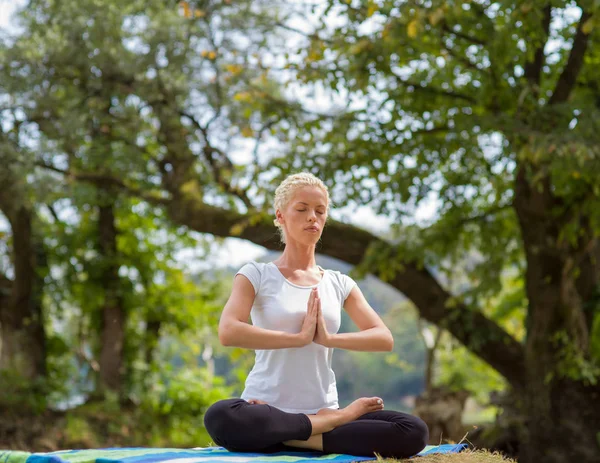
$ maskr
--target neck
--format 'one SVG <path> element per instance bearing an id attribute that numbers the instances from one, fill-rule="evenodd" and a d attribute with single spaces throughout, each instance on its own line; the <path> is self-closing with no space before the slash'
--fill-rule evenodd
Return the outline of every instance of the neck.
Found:
<path id="1" fill-rule="evenodd" d="M 302 270 L 314 269 L 316 267 L 315 250 L 315 246 L 313 245 L 308 246 L 295 243 L 287 243 L 281 256 L 277 260 L 277 265 L 281 267 Z"/>

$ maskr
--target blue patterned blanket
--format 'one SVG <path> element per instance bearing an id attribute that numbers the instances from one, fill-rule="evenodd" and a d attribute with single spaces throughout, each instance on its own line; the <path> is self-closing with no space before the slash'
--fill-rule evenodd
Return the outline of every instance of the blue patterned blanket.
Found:
<path id="1" fill-rule="evenodd" d="M 238 453 L 230 452 L 221 447 L 209 447 L 189 449 L 148 448 L 115 448 L 80 450 L 68 450 L 45 453 L 33 453 L 17 451 L 0 451 L 0 463 L 348 463 L 371 460 L 376 460 L 376 457 L 364 457 L 341 454 L 324 454 L 320 452 L 282 452 L 269 454 L 259 453 Z M 466 448 L 467 444 L 447 444 L 436 446 L 428 446 L 416 456 L 436 453 L 456 453 Z"/>

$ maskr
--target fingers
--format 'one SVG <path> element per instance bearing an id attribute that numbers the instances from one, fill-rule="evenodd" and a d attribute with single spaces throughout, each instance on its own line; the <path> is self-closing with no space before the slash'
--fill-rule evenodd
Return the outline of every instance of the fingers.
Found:
<path id="1" fill-rule="evenodd" d="M 315 293 L 314 288 L 309 295 L 308 304 L 308 308 L 311 309 L 314 301 Z"/>
<path id="2" fill-rule="evenodd" d="M 257 399 L 251 399 L 247 401 L 249 402 L 247 403 L 254 404 L 267 404 L 267 402 Z"/>
<path id="3" fill-rule="evenodd" d="M 311 292 L 311 296 L 313 297 L 312 304 L 312 314 L 316 317 L 318 309 L 318 302 L 320 299 L 318 295 L 318 292 L 316 288 L 312 288 L 314 289 Z"/>
<path id="4" fill-rule="evenodd" d="M 309 312 L 313 310 L 314 310 L 314 308 L 315 302 L 318 296 L 316 289 L 317 288 L 313 288 L 309 297 L 308 304 L 308 310 Z"/>

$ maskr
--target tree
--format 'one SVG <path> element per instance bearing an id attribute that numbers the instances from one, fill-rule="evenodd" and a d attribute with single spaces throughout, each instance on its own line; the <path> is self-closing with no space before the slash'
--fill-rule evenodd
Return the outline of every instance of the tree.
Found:
<path id="1" fill-rule="evenodd" d="M 153 172 L 145 172 L 148 154 L 132 140 L 142 136 L 152 122 L 139 116 L 144 107 L 122 103 L 132 95 L 125 83 L 112 75 L 119 52 L 124 66 L 129 66 L 133 57 L 120 24 L 133 10 L 158 15 L 168 23 L 175 18 L 179 22 L 170 26 L 180 39 L 186 35 L 185 23 L 174 8 L 170 16 L 162 14 L 164 2 L 152 6 L 140 1 L 133 9 L 121 11 L 110 4 L 83 4 L 73 8 L 33 1 L 22 11 L 22 24 L 31 26 L 21 37 L 3 37 L 2 70 L 3 125 L 0 179 L 4 186 L 0 199 L 0 206 L 11 226 L 12 278 L 3 275 L 0 301 L 1 349 L 0 370 L 14 370 L 30 379 L 46 376 L 46 355 L 44 325 L 64 316 L 63 305 L 80 312 L 72 337 L 53 344 L 68 345 L 80 364 L 79 368 L 90 372 L 97 394 L 109 390 L 123 398 L 134 388 L 132 379 L 141 377 L 133 365 L 145 364 L 151 370 L 161 329 L 175 325 L 181 330 L 207 319 L 211 304 L 173 266 L 171 254 L 185 243 L 198 245 L 198 241 L 174 232 L 153 209 L 134 204 L 121 190 L 111 173 L 123 178 L 128 171 L 135 178 L 142 170 L 145 191 L 151 190 Z M 74 184 L 61 166 L 80 172 L 91 182 Z M 75 51 L 63 46 L 71 40 L 79 40 L 79 58 L 71 61 Z M 162 232 L 170 237 L 158 246 L 150 242 L 154 233 Z M 88 67 L 89 54 L 98 54 L 97 67 Z M 75 224 L 60 218 L 65 212 L 76 215 Z M 136 272 L 139 278 L 119 276 L 121 270 Z M 47 266 L 53 266 L 59 277 L 48 278 Z M 141 325 L 147 329 L 143 340 L 137 335 Z M 143 348 L 145 362 L 139 362 L 138 347 Z M 161 37 L 157 36 L 156 48 L 161 48 Z M 47 213 L 33 224 L 39 212 Z M 154 29 L 144 32 L 152 37 Z"/>
<path id="2" fill-rule="evenodd" d="M 322 114 L 289 100 L 263 59 L 267 42 L 284 55 L 281 42 L 266 41 L 267 32 L 276 36 L 285 20 L 276 9 L 267 13 L 243 2 L 190 2 L 194 18 L 177 17 L 169 5 L 159 2 L 132 2 L 119 11 L 94 2 L 54 5 L 34 1 L 23 17 L 29 22 L 18 46 L 4 51 L 12 65 L 5 69 L 12 80 L 29 83 L 11 90 L 37 103 L 25 108 L 26 118 L 70 160 L 62 166 L 52 158 L 44 166 L 68 178 L 96 184 L 108 181 L 120 190 L 162 208 L 174 223 L 214 236 L 237 236 L 272 249 L 280 249 L 268 207 L 273 184 L 288 172 L 306 167 L 324 178 L 340 204 L 352 200 L 376 205 L 379 211 L 398 219 L 394 235 L 385 239 L 360 228 L 331 220 L 317 251 L 358 266 L 389 282 L 411 299 L 424 319 L 443 327 L 508 380 L 528 419 L 520 461 L 594 461 L 598 452 L 597 432 L 600 427 L 600 388 L 598 384 L 598 319 L 599 248 L 597 120 L 599 89 L 593 75 L 598 36 L 593 2 L 581 2 L 579 9 L 567 4 L 533 2 L 327 2 L 320 18 L 333 14 L 345 20 L 309 33 L 303 61 L 285 65 L 305 84 L 320 83 L 346 97 L 364 96 L 364 104 Z M 520 342 L 480 309 L 480 300 L 500 290 L 500 275 L 507 266 L 524 275 L 527 313 L 525 342 Z M 239 166 L 231 160 L 232 140 L 253 137 L 258 146 L 271 131 L 282 143 L 282 156 L 257 157 L 253 165 Z M 79 163 L 80 150 L 103 138 L 102 133 L 111 134 L 103 139 L 124 151 L 121 170 L 97 160 L 104 172 L 91 171 L 93 163 Z M 452 263 L 475 248 L 482 257 L 471 270 L 469 285 L 455 294 L 438 277 L 452 271 Z M 401 219 L 433 191 L 441 199 L 440 217 L 427 228 L 404 225 Z M 233 37 L 252 37 L 246 49 Z M 448 262 L 436 275 L 431 263 Z M 111 42 L 106 32 L 125 34 Z M 97 27 L 88 32 L 85 17 Z"/>
<path id="3" fill-rule="evenodd" d="M 0 369 L 33 381 L 42 377 L 46 374 L 46 337 L 41 302 L 41 290 L 47 269 L 47 256 L 41 235 L 35 231 L 37 218 L 32 199 L 34 189 L 22 180 L 29 170 L 27 165 L 20 164 L 17 160 L 27 158 L 27 149 L 21 146 L 21 134 L 19 120 L 6 118 L 6 129 L 0 127 L 0 158 L 3 168 L 0 172 L 0 180 L 2 187 L 0 193 L 0 210 L 9 223 L 12 239 L 12 251 L 8 260 L 12 263 L 13 274 L 12 279 L 0 270 Z"/>

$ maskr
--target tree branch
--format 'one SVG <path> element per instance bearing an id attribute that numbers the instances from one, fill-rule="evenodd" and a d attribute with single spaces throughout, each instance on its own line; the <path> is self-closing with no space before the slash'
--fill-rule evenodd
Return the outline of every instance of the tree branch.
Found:
<path id="1" fill-rule="evenodd" d="M 434 127 L 430 129 L 421 129 L 411 130 L 410 133 L 412 135 L 426 135 L 438 133 L 443 132 L 448 132 L 452 130 L 448 125 L 444 125 L 442 126 Z"/>
<path id="2" fill-rule="evenodd" d="M 455 53 L 453 49 L 445 45 L 443 39 L 441 41 L 441 45 L 446 52 L 456 60 L 462 64 L 467 68 L 479 72 L 486 73 L 486 69 L 480 68 L 467 57 L 462 57 Z"/>
<path id="3" fill-rule="evenodd" d="M 9 298 L 12 291 L 13 286 L 14 282 L 8 278 L 2 273 L 0 273 L 0 302 L 4 298 L 7 302 Z M 2 303 L 0 303 L 0 310 L 2 310 Z"/>
<path id="4" fill-rule="evenodd" d="M 411 299 L 418 309 L 422 317 L 435 324 L 446 329 L 464 345 L 504 376 L 515 389 L 521 389 L 525 387 L 525 381 L 523 373 L 525 369 L 525 363 L 523 346 L 492 320 L 486 318 L 483 313 L 471 309 L 461 302 L 454 302 L 450 294 L 443 289 L 432 274 L 426 269 L 421 269 L 409 264 L 404 271 L 398 273 L 390 284 L 398 289 Z"/>
<path id="5" fill-rule="evenodd" d="M 240 199 L 248 209 L 254 209 L 254 206 L 244 190 L 234 186 L 226 179 L 227 175 L 224 171 L 228 169 L 230 173 L 233 169 L 233 164 L 227 155 L 221 150 L 211 145 L 208 134 L 207 127 L 203 127 L 194 116 L 181 110 L 180 114 L 185 117 L 201 132 L 205 145 L 203 149 L 204 157 L 208 164 L 215 180 L 223 189 L 226 192 L 234 195 Z M 216 153 L 219 157 L 219 161 L 221 165 L 217 165 Z"/>
<path id="6" fill-rule="evenodd" d="M 538 95 L 542 69 L 544 62 L 544 50 L 549 34 L 549 30 L 550 26 L 552 9 L 551 5 L 547 5 L 544 9 L 543 13 L 542 26 L 544 37 L 541 43 L 538 47 L 535 52 L 533 61 L 527 62 L 524 67 L 524 73 L 525 77 L 537 95 Z"/>
<path id="7" fill-rule="evenodd" d="M 213 49 L 216 53 L 216 56 L 213 62 L 213 67 L 216 75 L 215 82 L 215 91 L 217 98 L 217 108 L 214 115 L 206 124 L 206 129 L 208 129 L 213 122 L 218 119 L 221 113 L 223 104 L 223 93 L 221 85 L 221 78 L 219 66 L 219 58 L 220 54 L 218 50 L 218 46 L 215 40 L 213 31 L 209 21 L 207 25 L 208 32 L 207 37 Z"/>
<path id="8" fill-rule="evenodd" d="M 252 174 L 251 183 L 257 182 L 258 176 L 262 171 L 260 166 L 259 157 L 259 147 L 264 133 L 277 123 L 277 119 L 271 119 L 266 122 L 257 132 L 255 136 L 255 143 L 253 151 L 254 166 L 254 170 Z"/>
<path id="9" fill-rule="evenodd" d="M 415 303 L 422 317 L 446 329 L 473 352 L 502 374 L 516 388 L 524 387 L 524 355 L 523 346 L 493 321 L 487 318 L 480 312 L 472 310 L 463 303 L 454 299 L 451 294 L 444 290 L 429 270 L 421 268 L 414 262 L 406 261 L 392 250 L 390 259 L 402 263 L 402 269 L 397 272 L 390 284 L 402 292 Z M 154 204 L 165 206 L 167 214 L 173 222 L 187 227 L 198 232 L 224 237 L 238 237 L 273 250 L 281 250 L 282 245 L 272 224 L 272 216 L 262 213 L 241 214 L 235 211 L 209 205 L 190 195 L 175 195 L 170 199 L 150 197 L 128 186 L 121 180 L 102 174 L 81 174 L 64 171 L 44 164 L 45 167 L 77 180 L 109 183 Z M 319 252 L 355 265 L 360 264 L 371 246 L 386 247 L 390 244 L 366 231 L 350 225 L 330 220 L 327 225 L 318 248 Z M 375 271 L 375 276 L 381 276 Z"/>
<path id="10" fill-rule="evenodd" d="M 446 32 L 452 34 L 473 44 L 483 46 L 487 45 L 486 41 L 477 38 L 454 30 L 444 21 L 442 25 L 442 29 Z"/>
<path id="11" fill-rule="evenodd" d="M 281 22 L 274 22 L 273 25 L 280 28 L 303 36 L 311 40 L 318 40 L 324 43 L 330 44 L 331 46 L 335 42 L 329 38 L 321 37 L 316 32 L 310 33 L 305 32 Z"/>
<path id="12" fill-rule="evenodd" d="M 401 79 L 399 76 L 395 76 L 397 82 L 405 86 L 413 87 L 415 91 L 420 91 L 434 94 L 446 97 L 463 100 L 468 102 L 472 104 L 476 104 L 477 100 L 470 96 L 463 94 L 455 92 L 434 88 L 430 86 L 423 86 L 419 83 Z"/>
<path id="13" fill-rule="evenodd" d="M 121 179 L 105 174 L 101 174 L 82 172 L 73 172 L 69 170 L 64 170 L 37 160 L 34 164 L 39 167 L 59 173 L 69 180 L 73 180 L 89 182 L 99 186 L 113 186 L 123 191 L 146 201 L 154 205 L 163 206 L 167 204 L 170 199 L 154 194 L 149 194 L 145 191 L 128 185 Z"/>
<path id="14" fill-rule="evenodd" d="M 583 10 L 578 24 L 575 36 L 568 60 L 558 80 L 554 91 L 549 101 L 549 105 L 565 102 L 569 97 L 571 92 L 574 87 L 582 67 L 584 58 L 588 45 L 589 39 L 589 35 L 584 33 L 582 29 L 583 25 L 592 15 Z"/>
<path id="15" fill-rule="evenodd" d="M 334 119 L 348 114 L 346 113 L 323 113 L 305 108 L 301 104 L 288 101 L 284 99 L 278 98 L 267 92 L 262 88 L 251 83 L 247 83 L 247 87 L 257 92 L 257 96 L 265 99 L 282 106 L 282 107 L 300 111 L 305 114 L 311 115 L 323 119 Z"/>

